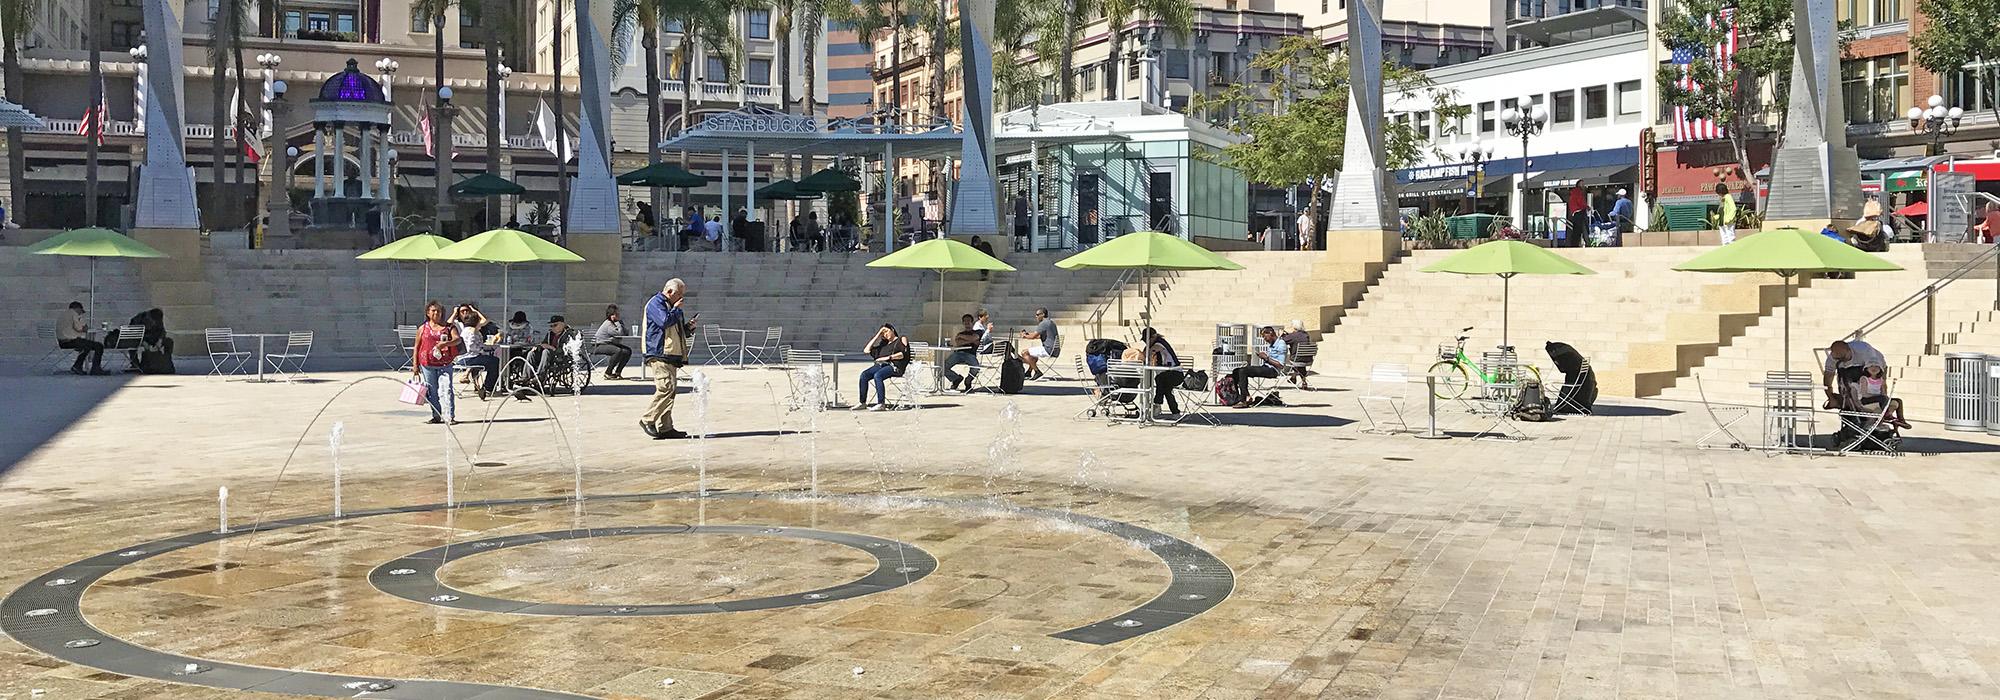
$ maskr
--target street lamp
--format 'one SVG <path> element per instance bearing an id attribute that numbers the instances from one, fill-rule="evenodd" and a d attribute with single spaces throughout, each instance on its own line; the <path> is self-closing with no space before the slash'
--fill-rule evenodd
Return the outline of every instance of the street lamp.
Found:
<path id="1" fill-rule="evenodd" d="M 1963 114 L 1963 109 L 1959 106 L 1945 106 L 1945 99 L 1939 95 L 1932 95 L 1927 102 L 1927 107 L 1911 107 L 1907 113 L 1912 131 L 1925 134 L 1929 141 L 1927 155 L 1940 155 L 1944 152 L 1943 146 L 1944 138 L 1953 134 L 1958 130 Z"/>
<path id="2" fill-rule="evenodd" d="M 290 165 L 298 150 L 286 147 L 287 135 L 282 122 L 290 110 L 284 99 L 289 87 L 285 81 L 277 80 L 270 84 L 270 96 L 265 105 L 269 132 L 267 152 L 273 160 L 271 167 L 271 180 L 266 192 L 268 220 L 265 227 L 265 243 L 289 243 L 290 185 Z M 276 66 L 276 57 L 267 54 L 258 58 L 261 65 L 267 55 L 273 59 L 269 65 Z"/>
<path id="3" fill-rule="evenodd" d="M 381 58 L 373 64 L 376 69 L 381 75 L 380 84 L 382 88 L 384 100 L 388 102 L 391 98 L 391 78 L 400 68 L 399 62 L 388 58 Z"/>
<path id="4" fill-rule="evenodd" d="M 1528 184 L 1528 143 L 1530 138 L 1542 132 L 1547 122 L 1548 116 L 1545 107 L 1533 103 L 1532 97 L 1524 96 L 1518 100 L 1519 107 L 1503 110 L 1501 118 L 1507 132 L 1519 138 L 1522 144 L 1522 168 L 1520 188 L 1521 217 L 1516 226 L 1524 233 L 1527 228 L 1528 206 L 1527 198 Z"/>
<path id="5" fill-rule="evenodd" d="M 1468 175 L 1468 185 L 1464 194 L 1468 204 L 1464 213 L 1476 213 L 1476 196 L 1483 183 L 1483 169 L 1485 161 L 1490 160 L 1494 154 L 1494 149 L 1489 145 L 1473 144 L 1461 150 L 1460 155 L 1462 161 L 1469 161 L 1472 165 L 1472 171 Z"/>
<path id="6" fill-rule="evenodd" d="M 436 192 L 436 204 L 433 234 L 448 237 L 447 223 L 455 220 L 455 213 L 449 190 L 452 178 L 452 143 L 450 127 L 456 109 L 451 103 L 453 92 L 449 86 L 439 88 L 436 94 L 437 100 L 433 110 L 432 124 L 433 134 L 432 138 Z"/>

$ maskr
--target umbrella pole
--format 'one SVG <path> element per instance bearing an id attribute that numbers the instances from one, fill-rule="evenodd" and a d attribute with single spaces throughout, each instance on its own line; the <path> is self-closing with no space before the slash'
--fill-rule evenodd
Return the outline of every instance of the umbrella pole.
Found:
<path id="1" fill-rule="evenodd" d="M 1790 299 L 1792 294 L 1792 277 L 1788 274 L 1783 276 L 1784 282 L 1784 313 L 1783 336 L 1783 369 L 1789 375 L 1791 357 L 1790 353 L 1789 320 Z"/>
<path id="2" fill-rule="evenodd" d="M 503 299 L 502 314 L 503 318 L 509 317 L 510 309 L 510 275 L 511 265 L 503 263 Z"/>
<path id="3" fill-rule="evenodd" d="M 1508 347 L 1509 339 L 1509 327 L 1510 293 L 1511 277 L 1513 276 L 1504 274 L 1500 276 L 1503 280 L 1503 334 L 1501 346 L 1504 348 Z"/>
<path id="4" fill-rule="evenodd" d="M 937 315 L 938 316 L 936 329 L 938 336 L 938 346 L 943 348 L 945 344 L 943 339 L 945 312 L 945 280 L 946 272 L 940 268 L 939 273 L 939 305 Z"/>
<path id="5" fill-rule="evenodd" d="M 93 256 L 91 262 L 89 301 L 90 307 L 87 316 L 88 321 L 94 321 L 95 280 L 98 258 Z"/>

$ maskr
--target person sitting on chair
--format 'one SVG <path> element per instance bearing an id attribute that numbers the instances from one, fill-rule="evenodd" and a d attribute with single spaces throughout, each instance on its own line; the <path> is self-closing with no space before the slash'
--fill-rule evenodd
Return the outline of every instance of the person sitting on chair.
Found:
<path id="1" fill-rule="evenodd" d="M 87 357 L 90 361 L 89 374 L 100 375 L 107 373 L 102 368 L 102 357 L 105 346 L 88 338 L 88 324 L 84 305 L 73 300 L 61 315 L 56 326 L 59 348 L 76 351 L 76 358 L 70 371 L 79 375 L 85 374 L 84 364 Z"/>
<path id="2" fill-rule="evenodd" d="M 1823 363 L 1822 386 L 1827 399 L 1823 408 L 1830 410 L 1840 408 L 1843 404 L 1836 390 L 1835 379 L 1839 380 L 1841 389 L 1845 390 L 1849 385 L 1860 380 L 1869 364 L 1887 365 L 1885 357 L 1870 344 L 1859 339 L 1832 342 L 1828 349 Z"/>
<path id="3" fill-rule="evenodd" d="M 1855 381 L 1843 387 L 1843 392 L 1853 398 L 1848 410 L 1876 411 L 1882 410 L 1886 401 L 1886 411 L 1883 415 L 1883 422 L 1905 429 L 1912 427 L 1903 417 L 1902 400 L 1887 396 L 1886 368 L 1880 363 L 1869 363 L 1863 369 L 1862 375 Z"/>
<path id="4" fill-rule="evenodd" d="M 969 313 L 961 316 L 962 329 L 953 336 L 951 343 L 952 352 L 947 356 L 940 370 L 949 383 L 951 391 L 969 393 L 974 389 L 974 380 L 979 368 L 976 355 L 980 347 L 982 333 L 974 328 L 975 317 Z M 960 364 L 968 367 L 966 375 L 962 378 L 951 370 Z"/>
<path id="5" fill-rule="evenodd" d="M 567 325 L 564 315 L 553 315 L 550 319 L 547 333 L 542 341 L 529 351 L 528 358 L 529 365 L 533 368 L 536 377 L 543 377 L 555 364 L 555 360 L 566 352 L 567 344 L 578 337 L 577 331 Z"/>
<path id="6" fill-rule="evenodd" d="M 605 319 L 596 330 L 592 339 L 591 354 L 610 356 L 604 368 L 604 378 L 609 379 L 623 379 L 622 374 L 633 353 L 632 349 L 621 341 L 626 332 L 626 327 L 620 316 L 617 304 L 607 305 Z"/>
<path id="7" fill-rule="evenodd" d="M 500 363 L 488 341 L 497 336 L 498 329 L 472 304 L 468 303 L 457 306 L 452 320 L 456 331 L 463 345 L 463 350 L 454 361 L 461 366 L 480 369 L 483 373 L 477 388 L 477 395 L 484 401 L 493 391 L 500 372 Z"/>
<path id="8" fill-rule="evenodd" d="M 1310 342 L 1310 334 L 1304 330 L 1304 324 L 1302 320 L 1294 319 L 1287 325 L 1286 332 L 1279 336 L 1289 351 L 1296 354 L 1302 344 Z M 1303 364 L 1289 369 L 1288 380 L 1302 390 L 1309 390 L 1308 381 L 1309 368 Z M 1300 357 L 1299 361 L 1309 364 L 1312 358 Z"/>
<path id="9" fill-rule="evenodd" d="M 1171 344 L 1151 326 L 1143 329 L 1140 336 L 1145 346 L 1143 358 L 1146 365 L 1154 367 L 1180 367 L 1180 361 Z M 1170 370 L 1157 373 L 1154 377 L 1154 405 L 1165 403 L 1168 414 L 1180 414 L 1180 408 L 1173 392 L 1185 379 L 1185 373 L 1180 370 Z"/>
<path id="10" fill-rule="evenodd" d="M 1249 377 L 1276 378 L 1285 366 L 1288 348 L 1273 327 L 1266 326 L 1261 329 L 1259 338 L 1266 344 L 1265 348 L 1258 350 L 1252 362 L 1232 370 L 1232 377 L 1241 398 L 1232 408 L 1246 408 L 1250 406 Z"/>
<path id="11" fill-rule="evenodd" d="M 1034 330 L 1022 332 L 1021 337 L 1025 340 L 1039 340 L 1039 343 L 1031 344 L 1021 351 L 1020 358 L 1025 366 L 1027 379 L 1040 379 L 1043 375 L 1038 366 L 1039 360 L 1054 358 L 1059 354 L 1060 348 L 1059 335 L 1056 325 L 1049 317 L 1047 308 L 1037 308 L 1034 313 L 1037 324 Z"/>
<path id="12" fill-rule="evenodd" d="M 902 376 L 908 365 L 909 346 L 906 340 L 899 336 L 893 325 L 884 323 L 864 347 L 863 352 L 873 357 L 873 365 L 860 374 L 859 399 L 852 409 L 878 411 L 887 410 L 887 399 L 884 384 L 887 379 Z M 871 406 L 868 400 L 868 387 L 872 380 L 878 400 Z"/>

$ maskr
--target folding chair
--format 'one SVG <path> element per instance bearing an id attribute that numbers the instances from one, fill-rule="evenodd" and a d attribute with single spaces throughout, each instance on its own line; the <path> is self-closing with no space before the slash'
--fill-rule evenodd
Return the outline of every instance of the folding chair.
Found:
<path id="1" fill-rule="evenodd" d="M 1748 450 L 1750 445 L 1732 432 L 1731 427 L 1737 422 L 1747 417 L 1750 413 L 1750 407 L 1734 405 L 1718 405 L 1707 398 L 1700 377 L 1696 375 L 1695 380 L 1698 395 L 1714 427 L 1697 439 L 1696 443 L 1697 449 L 1731 448 Z M 1726 436 L 1731 442 L 1726 445 L 1708 442 L 1718 436 Z"/>
<path id="2" fill-rule="evenodd" d="M 1151 396 L 1145 394 L 1143 388 L 1144 370 L 1138 364 L 1117 360 L 1107 362 L 1107 384 L 1103 386 L 1097 404 L 1103 407 L 1104 417 L 1113 422 L 1136 420 L 1140 410 L 1139 401 L 1151 401 Z M 1121 384 L 1132 384 L 1129 387 Z"/>
<path id="3" fill-rule="evenodd" d="M 1399 431 L 1414 432 L 1408 425 L 1402 413 L 1403 407 L 1408 401 L 1409 376 L 1407 366 L 1399 363 L 1377 363 L 1372 366 L 1366 393 L 1356 397 L 1357 404 L 1370 424 L 1366 432 L 1385 434 L 1394 434 Z M 1382 426 L 1386 421 L 1378 421 L 1369 409 L 1370 403 L 1386 405 L 1398 428 L 1387 429 Z"/>
<path id="4" fill-rule="evenodd" d="M 1061 381 L 1070 381 L 1070 377 L 1061 374 L 1060 367 L 1056 361 L 1061 357 L 1061 349 L 1059 345 L 1057 351 L 1049 357 L 1038 363 L 1038 369 L 1048 378 Z"/>
<path id="5" fill-rule="evenodd" d="M 60 347 L 54 324 L 46 322 L 37 322 L 34 333 L 35 342 L 51 348 L 29 366 L 32 371 L 46 368 L 53 372 L 58 373 L 63 371 L 61 361 L 67 354 L 75 351 Z"/>
<path id="6" fill-rule="evenodd" d="M 137 355 L 144 350 L 145 346 L 144 338 L 145 328 L 141 325 L 134 324 L 121 326 L 115 330 L 117 338 L 114 344 L 107 345 L 105 349 L 106 354 L 117 352 L 126 357 L 127 368 L 135 371 L 139 368 Z"/>
<path id="7" fill-rule="evenodd" d="M 237 350 L 234 341 L 235 336 L 231 328 L 210 328 L 203 330 L 207 352 L 212 365 L 210 376 L 222 376 L 236 373 L 248 362 L 252 359 L 253 353 Z M 224 370 L 224 365 L 229 365 L 228 369 Z"/>
<path id="8" fill-rule="evenodd" d="M 782 369 L 786 372 L 790 391 L 786 406 L 788 412 L 823 409 L 833 404 L 832 396 L 834 388 L 830 378 L 824 371 L 824 354 L 818 350 L 802 350 L 789 348 L 785 349 Z"/>
<path id="9" fill-rule="evenodd" d="M 1180 404 L 1181 412 L 1172 423 L 1178 424 L 1198 419 L 1206 422 L 1211 426 L 1219 426 L 1220 422 L 1209 409 L 1209 402 L 1214 396 L 1212 388 L 1206 386 L 1198 390 L 1189 390 L 1184 383 L 1174 385 L 1171 390 L 1176 400 Z M 1183 374 L 1192 374 L 1194 369 L 1184 363 L 1179 366 Z"/>
<path id="10" fill-rule="evenodd" d="M 418 334 L 418 325 L 397 325 L 394 329 L 396 343 L 377 346 L 378 355 L 382 361 L 394 371 L 402 371 L 411 369 L 411 363 Z"/>
<path id="11" fill-rule="evenodd" d="M 897 409 L 918 409 L 922 407 L 922 397 L 927 394 L 922 384 L 917 381 L 918 375 L 926 371 L 934 371 L 929 362 L 913 360 L 906 365 L 904 372 L 886 381 L 884 386 L 894 388 L 896 394 L 893 404 Z"/>
<path id="12" fill-rule="evenodd" d="M 1480 364 L 1483 376 L 1477 379 L 1465 397 L 1460 399 L 1472 413 L 1492 418 L 1491 424 L 1474 435 L 1473 439 L 1494 436 L 1515 439 L 1527 439 L 1528 435 L 1518 426 L 1513 416 L 1514 406 L 1519 397 L 1521 381 L 1525 378 L 1514 351 L 1504 349 L 1483 353 Z"/>
<path id="13" fill-rule="evenodd" d="M 1582 415 L 1592 415 L 1592 408 L 1575 401 L 1564 398 L 1571 383 L 1566 382 L 1550 391 L 1548 384 L 1544 384 L 1545 395 L 1549 396 L 1551 401 L 1550 412 L 1556 414 L 1571 412 Z M 1594 377 L 1594 370 L 1586 358 L 1582 364 L 1579 377 L 1575 385 L 1587 385 Z"/>
<path id="14" fill-rule="evenodd" d="M 1783 451 L 1812 451 L 1810 442 L 1816 431 L 1816 388 L 1809 373 L 1802 371 L 1775 371 L 1766 373 L 1762 388 L 1764 407 L 1764 449 L 1775 449 Z M 1807 444 L 1800 445 L 1802 436 Z"/>
<path id="15" fill-rule="evenodd" d="M 1310 367 L 1316 357 L 1317 351 L 1317 343 L 1308 340 L 1298 343 L 1296 347 L 1291 348 L 1291 354 L 1287 359 L 1285 368 L 1291 375 L 1290 380 L 1303 391 L 1307 383 L 1306 378 L 1311 374 Z"/>
<path id="16" fill-rule="evenodd" d="M 1843 394 L 1844 406 L 1836 412 L 1843 429 L 1836 433 L 1836 440 L 1833 447 L 1840 456 L 1865 452 L 1879 452 L 1887 456 L 1899 456 L 1902 440 L 1899 432 L 1894 425 L 1889 423 L 1887 418 L 1895 403 L 1892 381 L 1884 379 L 1884 395 L 1879 409 L 1870 409 L 1858 403 L 1846 403 L 1847 397 Z M 1857 431 L 1853 436 L 1845 435 L 1850 428 Z"/>
<path id="17" fill-rule="evenodd" d="M 754 360 L 761 364 L 770 365 L 774 358 L 782 358 L 790 346 L 781 345 L 782 327 L 768 327 L 762 342 L 755 345 L 745 344 L 743 349 L 747 351 Z"/>
<path id="18" fill-rule="evenodd" d="M 715 364 L 722 360 L 723 356 L 735 351 L 736 346 L 730 344 L 722 339 L 722 328 L 718 326 L 701 326 L 701 345 L 708 350 L 708 364 Z"/>
<path id="19" fill-rule="evenodd" d="M 1092 399 L 1091 403 L 1073 417 L 1078 420 L 1092 419 L 1102 416 L 1108 418 L 1111 414 L 1110 409 L 1114 401 L 1112 392 L 1118 389 L 1110 380 L 1108 374 L 1101 380 L 1090 372 L 1083 357 L 1079 356 L 1073 359 L 1079 377 L 1089 378 L 1092 384 L 1088 393 Z"/>
<path id="20" fill-rule="evenodd" d="M 287 367 L 291 368 L 287 381 L 303 378 L 303 367 L 309 356 L 314 340 L 314 331 L 295 331 L 288 333 L 286 348 L 279 353 L 266 353 L 265 360 L 271 367 L 274 374 L 287 374 Z"/>

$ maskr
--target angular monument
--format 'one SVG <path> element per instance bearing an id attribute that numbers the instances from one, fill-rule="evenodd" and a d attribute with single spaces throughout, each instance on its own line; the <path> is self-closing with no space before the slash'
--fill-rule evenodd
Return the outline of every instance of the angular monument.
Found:
<path id="1" fill-rule="evenodd" d="M 1860 211 L 1859 162 L 1855 150 L 1846 142 L 1842 89 L 1839 76 L 1838 32 L 1833 0 L 1795 0 L 1795 51 L 1787 116 L 1779 147 L 1773 157 L 1771 186 L 1765 209 L 1766 229 L 1790 226 L 1814 231 L 1831 222 L 1854 219 Z"/>
<path id="2" fill-rule="evenodd" d="M 184 152 L 182 38 L 181 24 L 172 3 L 162 0 L 146 0 L 143 17 L 147 40 L 146 63 L 145 157 L 140 172 L 134 211 L 134 227 L 143 229 L 199 230 L 200 220 L 193 176 L 189 171 Z"/>
<path id="3" fill-rule="evenodd" d="M 1382 122 L 1384 110 L 1380 13 L 1381 0 L 1351 0 L 1347 4 L 1347 49 L 1350 74 L 1350 93 L 1345 132 L 1342 169 L 1336 178 L 1326 214 L 1327 225 L 1326 246 L 1329 251 L 1341 251 L 1358 262 L 1385 262 L 1399 244 L 1398 226 L 1394 218 L 1381 130 L 1375 127 Z"/>
<path id="4" fill-rule="evenodd" d="M 579 114 L 578 171 L 565 214 L 567 221 L 566 230 L 572 234 L 619 234 L 621 225 L 617 202 L 617 187 L 611 170 L 608 124 L 609 65 L 608 46 L 601 31 L 599 13 L 591 7 L 593 0 L 575 0 L 575 31 L 577 35 Z"/>
<path id="5" fill-rule="evenodd" d="M 1000 235 L 998 184 L 994 177 L 995 167 L 992 125 L 992 61 L 991 44 L 996 0 L 960 0 L 960 38 L 964 87 L 962 141 L 963 145 L 958 182 L 951 202 L 950 235 Z"/>

